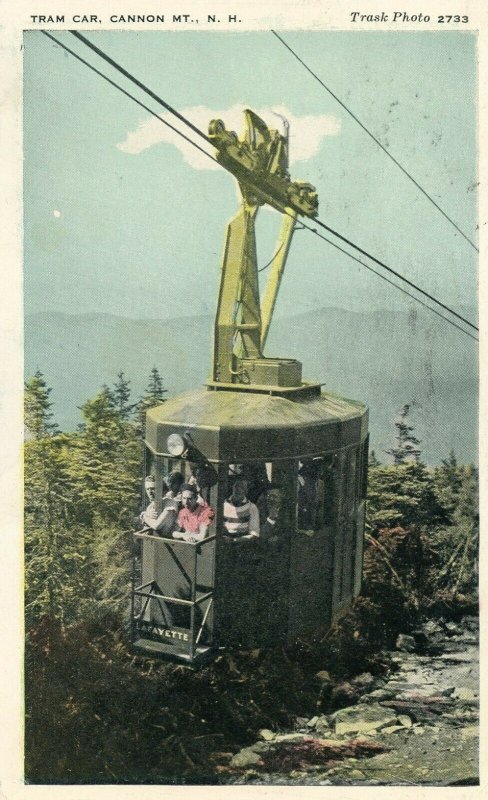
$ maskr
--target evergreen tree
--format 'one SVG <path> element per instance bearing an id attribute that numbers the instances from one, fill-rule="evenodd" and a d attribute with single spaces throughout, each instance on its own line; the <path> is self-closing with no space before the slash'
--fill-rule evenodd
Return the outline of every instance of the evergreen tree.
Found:
<path id="1" fill-rule="evenodd" d="M 421 451 L 417 448 L 420 442 L 415 436 L 413 432 L 414 428 L 408 424 L 408 417 L 410 409 L 410 404 L 405 404 L 400 414 L 400 418 L 395 424 L 397 431 L 397 438 L 396 436 L 397 446 L 385 452 L 393 456 L 394 464 L 397 465 L 404 464 L 409 461 L 414 461 L 418 463 L 420 460 Z"/>
<path id="2" fill-rule="evenodd" d="M 52 390 L 48 388 L 43 375 L 40 370 L 37 370 L 34 376 L 25 383 L 24 412 L 25 425 L 27 434 L 31 438 L 38 439 L 55 433 L 57 429 L 57 425 L 53 422 L 52 403 L 49 398 Z"/>
<path id="3" fill-rule="evenodd" d="M 153 367 L 150 374 L 148 385 L 143 395 L 140 399 L 137 405 L 137 431 L 143 438 L 145 430 L 145 420 L 147 410 L 163 403 L 166 399 L 167 390 L 163 388 L 163 384 L 162 379 L 156 367 Z"/>
<path id="4" fill-rule="evenodd" d="M 81 408 L 84 418 L 82 429 L 76 440 L 71 465 L 71 474 L 76 486 L 76 505 L 79 518 L 88 524 L 109 524 L 116 523 L 127 525 L 138 503 L 141 465 L 140 447 L 135 426 L 121 418 L 112 392 L 105 387 L 93 399 L 86 402 Z"/>
<path id="5" fill-rule="evenodd" d="M 32 437 L 26 441 L 24 450 L 25 464 L 25 516 L 24 535 L 25 557 L 25 605 L 27 627 L 44 614 L 63 623 L 75 617 L 80 598 L 88 591 L 86 584 L 88 556 L 84 530 L 78 525 L 73 513 L 73 484 L 69 473 L 70 453 L 70 441 L 68 436 L 56 432 L 56 427 L 51 421 L 52 415 L 48 389 L 42 375 L 39 371 L 26 385 L 26 424 Z"/>
<path id="6" fill-rule="evenodd" d="M 380 462 L 377 458 L 374 450 L 371 450 L 369 454 L 368 463 L 368 468 L 372 468 L 380 466 Z"/>
<path id="7" fill-rule="evenodd" d="M 451 449 L 448 459 L 443 459 L 440 467 L 435 468 L 433 474 L 435 490 L 440 502 L 446 509 L 452 519 L 457 505 L 462 482 L 462 477 L 463 468 L 458 466 L 456 457 L 454 451 Z"/>
<path id="8" fill-rule="evenodd" d="M 437 557 L 435 572 L 432 577 L 433 588 L 451 597 L 461 593 L 475 599 L 478 589 L 478 573 L 477 569 L 479 545 L 478 478 L 477 470 L 474 465 L 456 466 L 456 483 L 457 491 L 454 497 L 454 503 L 450 505 L 451 524 L 437 532 L 431 541 Z"/>
<path id="9" fill-rule="evenodd" d="M 367 514 L 368 528 L 373 532 L 377 532 L 383 528 L 422 526 L 431 528 L 446 522 L 448 518 L 435 493 L 432 475 L 422 463 L 408 462 L 397 466 L 391 465 L 372 467 L 369 471 L 369 480 Z"/>
<path id="10" fill-rule="evenodd" d="M 112 391 L 112 395 L 115 407 L 119 414 L 121 419 L 127 421 L 131 416 L 136 404 L 130 404 L 130 381 L 126 379 L 123 371 L 119 371 L 117 378 Z"/>

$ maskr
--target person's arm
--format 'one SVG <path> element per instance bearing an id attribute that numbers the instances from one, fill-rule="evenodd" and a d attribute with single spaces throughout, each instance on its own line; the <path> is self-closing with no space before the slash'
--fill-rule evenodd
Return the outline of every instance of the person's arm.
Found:
<path id="1" fill-rule="evenodd" d="M 250 514 L 249 529 L 249 533 L 239 537 L 239 541 L 246 541 L 253 540 L 259 538 L 260 534 L 260 527 L 259 512 L 256 505 L 250 502 Z"/>
<path id="2" fill-rule="evenodd" d="M 142 516 L 142 521 L 149 527 L 154 530 L 158 530 L 162 525 L 168 514 L 172 510 L 170 507 L 166 507 L 159 516 L 155 516 L 153 513 L 145 511 Z"/>

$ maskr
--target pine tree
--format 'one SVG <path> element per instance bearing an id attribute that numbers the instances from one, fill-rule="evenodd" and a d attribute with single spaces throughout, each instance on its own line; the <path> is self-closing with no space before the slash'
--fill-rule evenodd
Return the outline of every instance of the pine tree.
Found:
<path id="1" fill-rule="evenodd" d="M 114 384 L 113 389 L 111 393 L 113 398 L 115 407 L 119 414 L 121 419 L 127 421 L 131 416 L 136 404 L 130 404 L 130 381 L 126 379 L 123 371 L 118 371 L 117 380 Z"/>
<path id="2" fill-rule="evenodd" d="M 26 431 L 29 438 L 39 439 L 48 435 L 54 434 L 57 430 L 57 425 L 53 422 L 52 403 L 49 398 L 52 390 L 48 387 L 41 371 L 37 370 L 34 376 L 25 383 L 24 414 Z"/>
<path id="3" fill-rule="evenodd" d="M 435 490 L 440 502 L 447 510 L 452 519 L 457 505 L 462 482 L 462 476 L 463 468 L 458 466 L 457 460 L 454 451 L 451 449 L 448 459 L 443 459 L 440 467 L 435 468 L 433 474 Z"/>
<path id="4" fill-rule="evenodd" d="M 163 403 L 166 401 L 167 390 L 163 388 L 163 384 L 162 379 L 156 367 L 152 367 L 148 384 L 143 396 L 140 399 L 137 405 L 137 430 L 142 438 L 144 435 L 146 414 L 147 410 Z"/>
<path id="5" fill-rule="evenodd" d="M 380 462 L 376 456 L 375 451 L 371 450 L 369 454 L 368 461 L 368 468 L 372 468 L 380 466 Z"/>
<path id="6" fill-rule="evenodd" d="M 25 605 L 27 626 L 31 625 L 43 614 L 62 623 L 74 618 L 80 598 L 89 591 L 85 583 L 88 554 L 84 530 L 78 525 L 73 513 L 73 484 L 69 473 L 70 455 L 70 439 L 67 435 L 58 433 L 52 419 L 50 392 L 41 373 L 37 373 L 26 385 L 26 425 L 31 436 L 25 443 L 25 517 L 24 534 L 25 556 Z"/>
<path id="7" fill-rule="evenodd" d="M 418 463 L 420 460 L 421 451 L 417 447 L 420 443 L 413 433 L 414 429 L 408 422 L 408 417 L 410 409 L 410 404 L 405 404 L 400 414 L 400 418 L 395 424 L 397 431 L 397 446 L 387 451 L 387 454 L 392 455 L 395 465 L 405 464 L 410 461 L 414 461 Z"/>
<path id="8" fill-rule="evenodd" d="M 413 462 L 397 465 L 382 465 L 370 468 L 369 472 L 368 489 L 367 520 L 369 530 L 376 533 L 383 528 L 421 526 L 429 528 L 441 525 L 449 519 L 435 492 L 432 475 L 423 464 Z"/>
<path id="9" fill-rule="evenodd" d="M 432 544 L 437 557 L 435 572 L 432 577 L 432 588 L 452 597 L 458 594 L 463 594 L 475 599 L 478 591 L 478 573 L 477 568 L 479 544 L 478 479 L 477 469 L 472 465 L 460 466 L 456 464 L 456 492 L 449 506 L 451 524 L 436 533 L 432 538 Z M 453 467 L 451 456 L 448 463 L 449 468 Z"/>
<path id="10" fill-rule="evenodd" d="M 135 426 L 121 418 L 113 393 L 105 387 L 92 400 L 88 400 L 81 408 L 84 419 L 82 429 L 76 440 L 72 458 L 71 473 L 77 489 L 76 496 L 76 505 L 80 519 L 89 524 L 118 524 L 127 525 L 138 502 L 140 482 L 141 456 L 138 438 Z"/>

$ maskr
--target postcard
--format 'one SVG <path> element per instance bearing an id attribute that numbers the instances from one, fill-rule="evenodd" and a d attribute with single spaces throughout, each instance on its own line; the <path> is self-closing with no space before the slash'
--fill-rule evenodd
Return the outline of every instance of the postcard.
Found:
<path id="1" fill-rule="evenodd" d="M 6 797 L 193 796 L 374 797 L 428 797 L 446 786 L 455 798 L 479 797 L 486 785 L 480 724 L 480 576 L 485 568 L 480 523 L 486 462 L 483 418 L 480 427 L 479 310 L 486 292 L 482 263 L 485 96 L 482 84 L 487 16 L 478 2 L 347 7 L 325 2 L 159 5 L 108 1 L 84 7 L 57 2 L 1 7 L 3 154 L 5 164 L 2 407 L 4 442 L 1 469 L 5 537 L 3 790 Z"/>

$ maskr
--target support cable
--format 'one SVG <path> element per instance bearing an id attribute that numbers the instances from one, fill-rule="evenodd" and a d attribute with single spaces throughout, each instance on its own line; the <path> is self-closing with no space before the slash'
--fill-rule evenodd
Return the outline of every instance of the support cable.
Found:
<path id="1" fill-rule="evenodd" d="M 270 31 L 297 60 L 341 106 L 349 115 L 378 146 L 396 165 L 411 181 L 417 188 L 432 204 L 469 244 L 478 252 L 480 251 L 475 244 L 459 227 L 427 192 L 390 152 L 346 105 L 319 77 L 298 55 L 291 47 L 274 29 Z"/>
<path id="2" fill-rule="evenodd" d="M 116 83 L 76 53 L 45 30 L 39 31 L 59 46 L 69 53 L 76 59 L 82 63 L 110 84 L 116 88 L 123 94 L 128 97 L 145 110 L 158 119 L 165 125 L 195 147 L 215 163 L 219 163 L 215 157 L 206 151 L 199 145 L 170 123 Z"/>
<path id="3" fill-rule="evenodd" d="M 169 111 L 195 132 L 199 136 L 211 145 L 212 143 L 207 135 L 206 135 L 176 110 L 125 69 L 112 59 L 89 40 L 77 31 L 71 29 L 70 33 L 77 38 L 113 67 L 121 73 Z"/>

